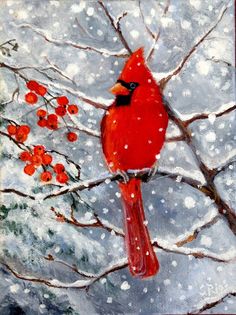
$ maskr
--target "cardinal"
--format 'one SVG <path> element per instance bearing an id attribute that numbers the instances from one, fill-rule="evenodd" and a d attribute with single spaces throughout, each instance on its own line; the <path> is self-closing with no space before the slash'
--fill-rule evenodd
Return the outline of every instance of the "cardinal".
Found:
<path id="1" fill-rule="evenodd" d="M 131 170 L 151 169 L 156 163 L 165 139 L 165 135 L 168 123 L 168 116 L 163 104 L 161 93 L 157 84 L 145 62 L 143 48 L 140 48 L 132 54 L 126 63 L 117 81 L 110 91 L 115 95 L 115 100 L 108 108 L 101 122 L 101 135 L 102 147 L 106 162 L 111 172 L 124 174 Z M 154 276 L 159 271 L 159 264 L 151 243 L 144 212 L 141 188 L 141 179 L 137 178 L 131 178 L 126 181 L 120 182 L 119 186 L 123 203 L 124 213 L 125 240 L 128 257 L 129 268 L 132 275 L 142 278 Z"/>

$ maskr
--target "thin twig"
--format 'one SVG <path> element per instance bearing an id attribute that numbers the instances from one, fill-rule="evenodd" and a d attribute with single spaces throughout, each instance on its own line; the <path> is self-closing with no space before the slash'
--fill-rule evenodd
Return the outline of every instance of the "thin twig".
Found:
<path id="1" fill-rule="evenodd" d="M 164 89 L 166 85 L 173 77 L 174 76 L 178 75 L 186 63 L 197 49 L 200 45 L 200 44 L 204 42 L 204 41 L 216 28 L 221 21 L 225 14 L 228 8 L 229 7 L 225 7 L 220 14 L 215 24 L 199 39 L 189 51 L 177 67 L 173 72 L 166 77 L 160 80 L 159 84 L 162 91 Z"/>
<path id="2" fill-rule="evenodd" d="M 122 30 L 121 32 L 120 21 L 119 19 L 117 22 L 116 24 L 114 20 L 112 17 L 109 12 L 107 8 L 104 4 L 103 1 L 99 0 L 98 0 L 98 4 L 100 5 L 110 22 L 112 27 L 119 37 L 123 45 L 129 53 L 130 54 L 132 54 L 132 51 L 123 35 Z"/>

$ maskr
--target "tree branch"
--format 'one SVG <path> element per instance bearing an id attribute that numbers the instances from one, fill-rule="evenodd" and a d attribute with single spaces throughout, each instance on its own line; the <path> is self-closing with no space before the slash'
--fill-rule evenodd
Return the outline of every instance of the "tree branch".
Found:
<path id="1" fill-rule="evenodd" d="M 228 292 L 230 293 L 226 293 L 224 296 L 217 300 L 213 302 L 209 303 L 207 303 L 204 305 L 199 309 L 195 310 L 190 313 L 188 313 L 189 315 L 192 314 L 200 314 L 204 312 L 205 311 L 209 310 L 214 307 L 218 305 L 223 302 L 226 298 L 233 296 L 235 297 L 236 296 L 236 292 Z"/>
<path id="2" fill-rule="evenodd" d="M 32 25 L 26 23 L 24 24 L 16 24 L 12 22 L 13 25 L 18 28 L 27 28 L 29 29 L 43 38 L 44 38 L 44 40 L 57 46 L 69 46 L 82 50 L 90 51 L 104 55 L 111 56 L 119 58 L 120 57 L 124 58 L 128 56 L 127 53 L 126 53 L 122 50 L 118 52 L 113 52 L 103 48 L 98 48 L 91 46 L 80 44 L 75 43 L 71 41 L 64 41 L 51 38 L 51 37 L 40 29 L 35 27 Z"/>
<path id="3" fill-rule="evenodd" d="M 209 115 L 215 115 L 216 118 L 220 117 L 233 111 L 236 110 L 236 104 L 234 104 L 231 102 L 232 103 L 225 104 L 219 108 L 219 110 L 215 112 L 204 113 L 197 115 L 195 115 L 191 118 L 183 122 L 185 126 L 187 126 L 193 122 L 204 119 L 209 119 Z"/>
<path id="4" fill-rule="evenodd" d="M 37 277 L 34 277 L 23 275 L 14 270 L 12 267 L 4 262 L 0 262 L 1 265 L 4 266 L 7 271 L 12 274 L 17 278 L 26 281 L 40 283 L 50 287 L 59 288 L 64 288 L 87 289 L 94 283 L 111 273 L 125 268 L 128 266 L 127 259 L 120 259 L 118 262 L 109 266 L 101 272 L 99 274 L 95 275 L 89 279 L 83 280 L 78 280 L 71 283 L 65 283 L 60 281 L 56 279 L 45 279 Z"/>
<path id="5" fill-rule="evenodd" d="M 226 7 L 222 9 L 220 14 L 219 15 L 215 24 L 199 39 L 189 51 L 177 67 L 174 71 L 166 77 L 160 80 L 159 85 L 162 91 L 164 89 L 166 85 L 173 77 L 174 76 L 178 75 L 186 63 L 197 49 L 212 32 L 214 30 L 215 30 L 218 25 L 221 21 L 228 8 L 227 5 Z"/>
<path id="6" fill-rule="evenodd" d="M 110 14 L 107 8 L 104 4 L 103 1 L 99 0 L 98 0 L 98 4 L 100 5 L 110 22 L 112 27 L 119 37 L 121 42 L 125 48 L 129 53 L 130 54 L 132 54 L 132 51 L 123 35 L 123 34 L 120 27 L 120 19 L 118 19 L 116 23 Z M 126 14 L 122 16 L 124 17 Z"/>
<path id="7" fill-rule="evenodd" d="M 189 146 L 199 166 L 199 167 L 207 182 L 207 185 L 197 188 L 200 190 L 206 195 L 210 197 L 213 201 L 214 200 L 218 208 L 219 213 L 223 214 L 226 218 L 233 233 L 236 234 L 236 215 L 235 213 L 226 202 L 223 201 L 218 192 L 214 183 L 214 179 L 215 171 L 210 170 L 202 161 L 200 157 L 197 153 L 197 149 L 192 140 L 192 132 L 182 120 L 176 116 L 173 110 L 167 101 L 165 99 L 165 106 L 169 116 L 179 128 L 181 132 L 184 137 L 186 142 Z"/>

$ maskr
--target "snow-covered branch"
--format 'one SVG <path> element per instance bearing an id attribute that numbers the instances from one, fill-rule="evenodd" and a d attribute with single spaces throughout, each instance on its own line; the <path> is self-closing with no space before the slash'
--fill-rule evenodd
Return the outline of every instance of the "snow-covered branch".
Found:
<path id="1" fill-rule="evenodd" d="M 214 119 L 218 117 L 220 117 L 233 111 L 236 110 L 236 106 L 235 102 L 229 102 L 231 103 L 224 104 L 221 106 L 220 106 L 218 110 L 214 112 L 209 112 L 198 114 L 200 115 L 195 115 L 189 119 L 184 121 L 185 126 L 187 126 L 193 122 L 203 119 Z"/>
<path id="2" fill-rule="evenodd" d="M 66 288 L 83 289 L 87 289 L 94 283 L 111 273 L 125 268 L 128 266 L 127 260 L 128 259 L 125 258 L 121 259 L 117 262 L 111 265 L 110 265 L 98 274 L 97 275 L 93 275 L 91 278 L 83 280 L 77 280 L 73 282 L 70 283 L 62 282 L 56 279 L 46 279 L 38 277 L 23 275 L 20 273 L 14 270 L 11 266 L 4 262 L 0 262 L 0 263 L 8 272 L 12 274 L 17 278 L 26 281 L 40 283 L 50 287 L 59 288 Z"/>
<path id="3" fill-rule="evenodd" d="M 128 43 L 124 37 L 122 31 L 121 32 L 120 21 L 119 17 L 117 21 L 115 21 L 109 12 L 103 1 L 99 0 L 98 0 L 98 4 L 100 5 L 104 12 L 106 16 L 109 20 L 112 27 L 117 34 L 121 42 L 125 48 L 129 53 L 130 54 L 132 54 L 132 52 L 131 48 L 130 48 Z M 126 14 L 121 17 L 123 18 Z"/>
<path id="4" fill-rule="evenodd" d="M 223 302 L 226 298 L 230 297 L 234 297 L 236 296 L 236 292 L 227 292 L 229 293 L 220 294 L 220 296 L 216 298 L 215 297 L 211 299 L 212 300 L 208 302 L 202 306 L 198 309 L 193 310 L 191 313 L 192 314 L 200 314 L 207 311 Z"/>
<path id="5" fill-rule="evenodd" d="M 218 221 L 219 217 L 218 215 L 213 215 L 207 221 L 207 218 L 197 226 L 195 228 L 193 232 L 189 231 L 188 234 L 183 236 L 181 240 L 180 240 L 174 244 L 158 238 L 158 240 L 154 239 L 152 242 L 153 246 L 164 251 L 182 255 L 193 256 L 200 259 L 207 258 L 219 262 L 229 262 L 236 259 L 236 254 L 230 250 L 230 253 L 214 254 L 207 250 L 200 248 L 187 248 L 182 246 L 192 241 L 197 238 L 198 234 L 205 229 L 206 229 L 213 225 Z M 57 211 L 53 208 L 51 208 L 56 217 L 56 220 L 60 222 L 70 224 L 76 227 L 83 228 L 87 227 L 88 228 L 101 228 L 109 232 L 116 234 L 117 236 L 124 237 L 124 231 L 106 220 L 102 219 L 98 215 L 94 213 L 95 219 L 92 219 L 88 222 L 81 222 L 76 219 L 72 216 L 69 218 L 63 214 Z"/>
<path id="6" fill-rule="evenodd" d="M 104 48 L 98 48 L 91 46 L 82 44 L 78 44 L 74 42 L 70 41 L 57 40 L 57 39 L 52 38 L 50 34 L 46 31 L 42 31 L 42 30 L 30 24 L 24 23 L 26 24 L 18 24 L 12 23 L 15 27 L 20 28 L 24 28 L 29 29 L 43 38 L 44 38 L 44 40 L 57 46 L 69 46 L 82 50 L 90 51 L 101 54 L 102 55 L 111 56 L 119 58 L 120 57 L 124 58 L 128 56 L 124 49 L 121 50 L 117 52 L 114 52 Z"/>
<path id="7" fill-rule="evenodd" d="M 197 49 L 204 41 L 216 28 L 219 24 L 223 18 L 228 8 L 227 6 L 223 8 L 222 9 L 216 21 L 212 27 L 197 41 L 185 56 L 177 67 L 166 77 L 160 80 L 159 84 L 162 90 L 164 90 L 165 87 L 168 82 L 175 76 L 179 74 L 187 62 L 191 57 L 193 54 Z"/>

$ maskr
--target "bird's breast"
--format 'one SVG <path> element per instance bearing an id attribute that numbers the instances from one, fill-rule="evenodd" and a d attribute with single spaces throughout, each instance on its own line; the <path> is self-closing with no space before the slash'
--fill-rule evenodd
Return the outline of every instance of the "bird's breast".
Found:
<path id="1" fill-rule="evenodd" d="M 142 104 L 144 106 L 128 106 L 116 107 L 111 106 L 103 119 L 102 126 L 102 144 L 105 157 L 111 170 L 115 171 L 118 169 L 124 170 L 131 169 L 140 169 L 152 166 L 156 160 L 164 141 L 167 124 L 168 119 L 163 107 L 156 104 L 146 106 Z"/>

